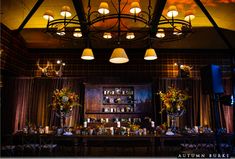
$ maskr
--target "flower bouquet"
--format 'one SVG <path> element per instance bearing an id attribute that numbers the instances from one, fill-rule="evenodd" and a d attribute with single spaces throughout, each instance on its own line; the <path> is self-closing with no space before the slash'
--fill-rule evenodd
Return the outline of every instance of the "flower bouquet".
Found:
<path id="1" fill-rule="evenodd" d="M 57 116 L 61 118 L 61 127 L 63 127 L 63 119 L 66 117 L 70 116 L 74 106 L 80 105 L 78 103 L 79 98 L 77 94 L 76 93 L 71 91 L 72 90 L 66 87 L 64 88 L 60 89 L 62 90 L 57 89 L 53 92 L 52 101 L 52 103 L 48 106 L 51 106 L 54 111 L 55 111 Z"/>
<path id="2" fill-rule="evenodd" d="M 171 119 L 172 125 L 172 129 L 175 129 L 176 125 L 176 121 L 175 118 L 183 115 L 183 114 L 185 110 L 184 101 L 186 101 L 189 97 L 186 91 L 180 90 L 174 87 L 169 87 L 166 93 L 160 92 L 159 94 L 162 101 L 162 108 L 160 113 L 162 113 L 164 110 L 172 120 Z"/>

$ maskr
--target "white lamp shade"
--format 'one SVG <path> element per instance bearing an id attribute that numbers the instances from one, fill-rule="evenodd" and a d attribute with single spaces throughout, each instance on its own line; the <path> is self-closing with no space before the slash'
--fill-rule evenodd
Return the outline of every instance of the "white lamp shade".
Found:
<path id="1" fill-rule="evenodd" d="M 98 12 L 101 14 L 108 14 L 109 13 L 109 9 L 108 4 L 107 2 L 101 2 L 99 7 Z"/>
<path id="2" fill-rule="evenodd" d="M 156 37 L 160 38 L 164 38 L 165 36 L 165 34 L 164 29 L 158 29 L 157 34 L 156 32 Z"/>
<path id="3" fill-rule="evenodd" d="M 76 28 L 73 34 L 74 37 L 78 37 L 76 38 L 82 37 L 82 34 L 80 28 Z"/>
<path id="4" fill-rule="evenodd" d="M 43 17 L 44 19 L 49 20 L 49 21 L 54 20 L 53 12 L 51 10 L 47 10 L 44 14 Z"/>
<path id="5" fill-rule="evenodd" d="M 94 57 L 92 49 L 88 48 L 85 48 L 83 51 L 81 58 L 81 59 L 86 60 L 93 60 L 94 58 Z"/>
<path id="6" fill-rule="evenodd" d="M 61 28 L 63 29 L 58 29 L 56 33 L 56 34 L 60 36 L 64 36 L 66 33 L 65 32 L 65 28 Z"/>
<path id="7" fill-rule="evenodd" d="M 70 11 L 70 7 L 68 6 L 63 6 L 61 12 L 60 11 L 61 16 L 66 17 L 70 17 L 72 15 Z"/>
<path id="8" fill-rule="evenodd" d="M 174 28 L 173 33 L 175 35 L 181 35 L 182 33 L 182 31 L 180 29 Z"/>
<path id="9" fill-rule="evenodd" d="M 195 17 L 194 13 L 190 10 L 185 13 L 185 18 L 183 18 L 187 21 L 190 21 L 194 19 Z"/>
<path id="10" fill-rule="evenodd" d="M 122 48 L 115 48 L 111 56 L 109 61 L 112 63 L 118 64 L 127 63 L 129 60 L 124 49 Z"/>
<path id="11" fill-rule="evenodd" d="M 103 38 L 106 39 L 111 39 L 112 37 L 111 33 L 107 32 L 106 31 L 103 35 Z"/>
<path id="12" fill-rule="evenodd" d="M 128 32 L 126 36 L 126 39 L 134 39 L 135 38 L 135 34 L 132 32 Z"/>
<path id="13" fill-rule="evenodd" d="M 153 60 L 157 59 L 157 56 L 155 50 L 151 48 L 149 48 L 148 50 L 147 48 L 144 58 L 146 60 Z"/>
<path id="14" fill-rule="evenodd" d="M 167 16 L 170 17 L 175 17 L 179 14 L 178 13 L 176 6 L 173 6 L 173 5 L 168 8 Z"/>
<path id="15" fill-rule="evenodd" d="M 132 2 L 131 4 L 130 13 L 135 14 L 137 14 L 141 12 L 140 4 L 137 2 Z"/>

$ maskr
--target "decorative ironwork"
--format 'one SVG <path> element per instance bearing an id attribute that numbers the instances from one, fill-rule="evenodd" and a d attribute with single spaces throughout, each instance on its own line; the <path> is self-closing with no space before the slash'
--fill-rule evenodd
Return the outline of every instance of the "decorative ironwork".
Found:
<path id="1" fill-rule="evenodd" d="M 159 21 L 157 34 L 162 32 L 162 34 L 157 35 L 153 37 L 150 34 L 150 30 L 152 23 L 153 15 L 151 14 L 152 12 L 151 0 L 148 1 L 148 6 L 147 11 L 140 10 L 142 12 L 133 14 L 131 13 L 127 14 L 124 11 L 129 3 L 128 0 L 118 0 L 117 4 L 114 4 L 113 0 L 109 1 L 112 7 L 116 12 L 111 14 L 107 8 L 107 13 L 102 14 L 97 10 L 92 11 L 91 1 L 88 0 L 88 10 L 86 16 L 87 21 L 82 24 L 87 26 L 86 34 L 87 34 L 89 39 L 97 39 L 99 40 L 104 38 L 103 34 L 108 32 L 111 33 L 111 36 L 105 36 L 109 39 L 114 40 L 118 42 L 126 42 L 144 40 L 151 38 L 151 40 L 170 41 L 182 39 L 192 32 L 192 28 L 191 21 L 194 18 L 193 15 L 188 16 L 185 20 L 175 18 L 173 11 L 176 12 L 173 9 L 171 18 L 167 18 L 166 16 L 162 15 L 162 19 Z M 83 38 L 88 38 L 81 35 L 81 24 L 76 15 L 69 19 L 65 14 L 64 18 L 58 19 L 48 18 L 47 28 L 46 31 L 51 34 L 65 40 L 78 39 L 78 37 Z M 103 23 L 109 21 L 109 20 L 116 21 L 108 27 L 98 25 L 99 23 Z M 135 35 L 130 38 L 126 38 L 126 33 L 132 33 Z M 124 21 L 128 21 L 126 20 L 131 21 L 132 25 L 131 27 L 127 25 Z M 142 27 L 133 27 L 133 23 L 138 23 Z M 77 37 L 73 36 L 76 32 L 80 34 Z"/>

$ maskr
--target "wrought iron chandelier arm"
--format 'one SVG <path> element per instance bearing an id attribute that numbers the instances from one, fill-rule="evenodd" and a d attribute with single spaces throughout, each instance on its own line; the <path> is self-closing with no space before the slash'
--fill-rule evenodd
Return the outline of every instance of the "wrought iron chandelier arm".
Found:
<path id="1" fill-rule="evenodd" d="M 111 19 L 117 19 L 117 15 L 118 17 L 119 15 L 120 19 L 122 18 L 125 19 L 130 19 L 135 20 L 133 16 L 129 14 L 119 14 L 121 15 L 115 14 L 108 14 L 110 15 L 102 16 L 98 17 L 94 19 L 90 22 L 90 25 L 92 25 L 98 22 Z M 148 25 L 149 22 L 145 19 L 142 17 L 138 17 L 140 16 L 136 17 L 136 20 L 145 24 Z"/>
<path id="2" fill-rule="evenodd" d="M 123 12 L 124 9 L 128 3 L 128 0 L 127 0 L 123 7 L 124 8 L 122 8 L 120 13 Z"/>
<path id="3" fill-rule="evenodd" d="M 116 8 L 114 3 L 113 0 L 111 0 L 111 3 L 114 8 L 116 11 L 116 13 L 118 13 L 118 9 Z"/>
<path id="4" fill-rule="evenodd" d="M 118 21 L 116 21 L 116 23 L 110 27 L 109 28 L 101 29 L 97 29 L 99 28 L 93 25 L 90 26 L 96 30 L 94 31 L 89 31 L 91 32 L 100 31 L 104 32 L 102 31 L 109 31 L 113 29 L 113 27 L 114 29 L 116 25 L 117 27 Z"/>

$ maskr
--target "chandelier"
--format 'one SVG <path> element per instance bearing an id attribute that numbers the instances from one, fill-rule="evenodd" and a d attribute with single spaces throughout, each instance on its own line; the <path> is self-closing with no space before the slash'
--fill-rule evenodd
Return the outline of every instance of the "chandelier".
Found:
<path id="1" fill-rule="evenodd" d="M 47 10 L 43 16 L 47 21 L 46 31 L 52 35 L 61 39 L 68 40 L 83 38 L 86 42 L 87 45 L 82 54 L 81 58 L 84 60 L 94 60 L 94 55 L 92 50 L 89 46 L 91 40 L 113 40 L 112 42 L 117 44 L 117 48 L 114 49 L 109 61 L 116 64 L 125 63 L 129 61 L 128 57 L 124 49 L 119 45 L 142 40 L 147 40 L 149 45 L 144 57 L 145 60 L 153 60 L 158 59 L 155 50 L 151 46 L 152 40 L 169 41 L 178 40 L 183 38 L 187 35 L 192 32 L 192 27 L 191 22 L 195 17 L 192 11 L 185 12 L 185 19 L 177 19 L 178 12 L 176 6 L 171 6 L 169 7 L 166 15 L 162 15 L 157 27 L 157 32 L 155 36 L 151 36 L 150 30 L 152 25 L 152 21 L 153 17 L 152 12 L 151 0 L 148 1 L 148 7 L 143 11 L 138 1 L 127 2 L 129 0 L 120 0 L 113 2 L 113 0 L 101 2 L 99 6 L 91 6 L 91 0 L 88 0 L 87 14 L 85 15 L 86 21 L 82 23 L 79 20 L 77 15 L 72 16 L 69 6 L 63 6 L 60 13 L 62 17 L 61 19 L 55 19 L 52 10 Z M 82 25 L 88 29 L 82 31 Z"/>

